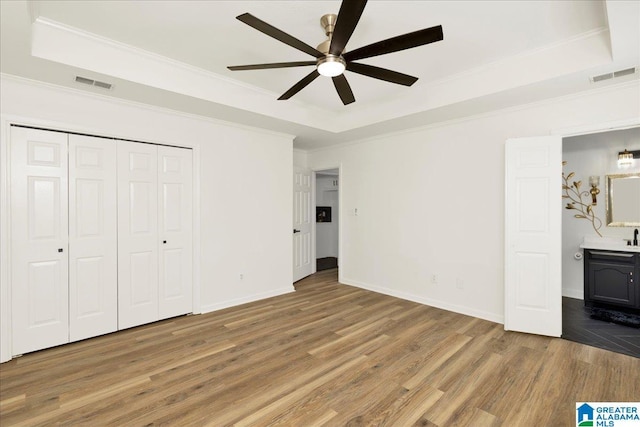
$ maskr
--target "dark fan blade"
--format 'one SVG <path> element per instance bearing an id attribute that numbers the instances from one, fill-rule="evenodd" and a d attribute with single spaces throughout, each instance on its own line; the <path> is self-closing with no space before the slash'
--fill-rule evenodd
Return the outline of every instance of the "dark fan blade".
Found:
<path id="1" fill-rule="evenodd" d="M 340 8 L 332 37 L 329 53 L 337 56 L 341 55 L 351 36 L 364 10 L 367 0 L 343 0 Z"/>
<path id="2" fill-rule="evenodd" d="M 401 85 L 410 86 L 418 80 L 418 78 L 412 76 L 387 69 L 359 63 L 348 62 L 346 66 L 347 70 L 370 77 Z"/>
<path id="3" fill-rule="evenodd" d="M 355 99 L 349 84 L 344 74 L 342 74 L 332 78 L 334 85 L 344 105 L 347 105 L 351 103 L 355 102 Z"/>
<path id="4" fill-rule="evenodd" d="M 301 61 L 297 62 L 270 63 L 262 64 L 249 65 L 235 66 L 228 66 L 227 68 L 232 71 L 251 70 L 282 68 L 316 65 L 316 61 Z"/>
<path id="5" fill-rule="evenodd" d="M 277 99 L 280 100 L 285 100 L 290 98 L 301 90 L 309 84 L 314 80 L 320 75 L 317 70 L 314 70 L 293 86 L 286 92 Z"/>
<path id="6" fill-rule="evenodd" d="M 348 61 L 352 61 L 381 55 L 421 46 L 426 44 L 443 40 L 442 25 L 433 27 L 398 36 L 371 44 L 346 53 L 342 56 Z"/>
<path id="7" fill-rule="evenodd" d="M 290 35 L 282 31 L 259 19 L 248 13 L 246 13 L 235 17 L 239 20 L 265 34 L 288 45 L 313 56 L 317 58 L 324 56 L 325 55 L 312 47 Z"/>

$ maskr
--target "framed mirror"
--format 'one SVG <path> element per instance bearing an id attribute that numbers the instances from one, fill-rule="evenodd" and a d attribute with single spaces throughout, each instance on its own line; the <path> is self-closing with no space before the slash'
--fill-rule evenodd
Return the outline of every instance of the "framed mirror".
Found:
<path id="1" fill-rule="evenodd" d="M 623 174 L 606 175 L 606 218 L 607 226 L 620 227 L 636 227 L 640 226 L 640 173 Z"/>

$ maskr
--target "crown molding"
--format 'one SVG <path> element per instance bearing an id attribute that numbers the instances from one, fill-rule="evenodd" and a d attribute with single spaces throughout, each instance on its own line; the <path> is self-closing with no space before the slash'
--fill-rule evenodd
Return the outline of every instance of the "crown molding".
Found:
<path id="1" fill-rule="evenodd" d="M 296 135 L 260 128 L 245 124 L 217 119 L 205 116 L 194 114 L 157 106 L 91 92 L 22 77 L 4 73 L 0 73 L 0 83 L 5 80 L 25 85 L 52 90 L 71 95 L 77 96 L 121 106 L 127 106 L 161 114 L 166 114 L 187 119 L 223 126 L 246 130 L 289 139 L 293 140 Z"/>

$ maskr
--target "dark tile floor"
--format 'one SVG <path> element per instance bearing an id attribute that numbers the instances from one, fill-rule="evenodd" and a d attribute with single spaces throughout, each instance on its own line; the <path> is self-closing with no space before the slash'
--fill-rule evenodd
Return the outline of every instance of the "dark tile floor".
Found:
<path id="1" fill-rule="evenodd" d="M 562 338 L 588 345 L 605 349 L 612 351 L 629 355 L 640 358 L 640 329 L 616 324 L 590 318 L 588 309 L 584 308 L 584 301 L 567 297 L 563 297 L 563 329 Z"/>
<path id="2" fill-rule="evenodd" d="M 338 266 L 338 259 L 334 257 L 327 257 L 323 258 L 319 258 L 315 261 L 317 261 L 317 266 L 316 270 L 319 271 L 331 269 L 339 267 Z"/>

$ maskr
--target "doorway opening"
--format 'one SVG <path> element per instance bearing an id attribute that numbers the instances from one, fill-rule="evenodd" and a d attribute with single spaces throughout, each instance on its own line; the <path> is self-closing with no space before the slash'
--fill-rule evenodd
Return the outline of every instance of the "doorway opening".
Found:
<path id="1" fill-rule="evenodd" d="M 313 212 L 314 216 L 314 249 L 316 268 L 317 272 L 339 268 L 339 254 L 340 250 L 339 243 L 340 241 L 339 236 L 340 226 L 339 222 L 340 202 L 339 192 L 340 172 L 338 168 L 314 171 L 314 208 Z"/>
<path id="2" fill-rule="evenodd" d="M 585 252 L 580 246 L 586 237 L 622 242 L 626 239 L 633 239 L 634 226 L 608 226 L 606 219 L 606 208 L 609 196 L 606 186 L 607 176 L 640 172 L 640 161 L 636 160 L 634 165 L 625 169 L 619 168 L 617 163 L 618 153 L 625 149 L 632 150 L 640 149 L 640 127 L 617 129 L 562 138 L 562 155 L 567 164 L 563 167 L 565 175 L 574 172 L 576 181 L 582 181 L 584 189 L 592 175 L 600 178 L 600 192 L 597 196 L 597 204 L 592 207 L 596 217 L 601 221 L 601 226 L 597 232 L 590 222 L 582 218 L 575 218 L 576 211 L 565 209 L 566 200 L 562 207 L 562 338 L 620 353 L 640 357 L 640 330 L 631 326 L 624 326 L 608 320 L 598 320 L 597 309 L 585 304 L 584 267 L 586 261 Z M 612 263 L 606 271 L 614 271 L 616 264 Z M 607 310 L 618 312 L 616 306 L 608 306 Z M 620 311 L 626 312 L 628 308 L 622 307 Z M 632 308 L 631 313 L 640 313 Z M 598 232 L 603 236 L 598 238 Z M 591 202 L 591 196 L 587 199 Z"/>

